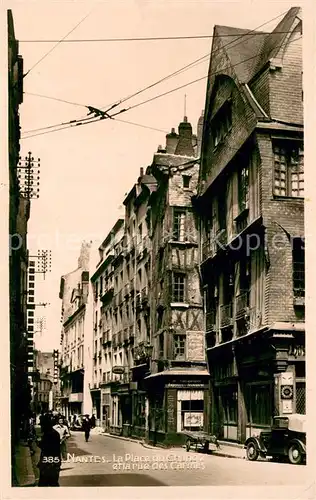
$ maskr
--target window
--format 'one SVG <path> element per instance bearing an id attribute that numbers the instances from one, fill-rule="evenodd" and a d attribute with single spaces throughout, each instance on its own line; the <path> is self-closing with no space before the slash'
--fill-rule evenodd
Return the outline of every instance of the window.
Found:
<path id="1" fill-rule="evenodd" d="M 177 360 L 181 360 L 185 359 L 185 353 L 186 339 L 185 335 L 174 335 L 174 359 Z"/>
<path id="2" fill-rule="evenodd" d="M 217 201 L 218 227 L 219 230 L 226 230 L 226 225 L 227 225 L 226 221 L 227 211 L 227 184 L 223 184 L 217 188 L 219 193 L 218 196 Z M 214 206 L 214 215 L 216 218 L 216 210 Z M 212 215 L 213 221 L 214 219 Z"/>
<path id="3" fill-rule="evenodd" d="M 29 288 L 34 288 L 35 287 L 35 283 L 33 281 L 31 284 L 31 281 L 28 285 Z"/>
<path id="4" fill-rule="evenodd" d="M 274 145 L 274 194 L 278 196 L 299 197 L 304 197 L 304 154 L 301 146 L 293 144 L 294 143 L 290 141 Z"/>
<path id="5" fill-rule="evenodd" d="M 159 342 L 158 349 L 158 357 L 160 358 L 164 358 L 164 333 L 161 333 L 158 338 Z"/>
<path id="6" fill-rule="evenodd" d="M 185 294 L 185 275 L 181 273 L 174 273 L 173 276 L 173 292 L 172 296 L 173 302 L 181 303 L 184 302 Z"/>
<path id="7" fill-rule="evenodd" d="M 191 176 L 185 175 L 182 176 L 183 182 L 183 188 L 189 188 L 190 186 L 190 184 Z"/>
<path id="8" fill-rule="evenodd" d="M 272 395 L 271 386 L 268 384 L 248 384 L 246 392 L 246 403 L 248 418 L 248 422 L 252 424 L 263 425 L 271 425 L 272 407 Z"/>
<path id="9" fill-rule="evenodd" d="M 248 166 L 244 166 L 238 173 L 238 194 L 239 208 L 240 212 L 244 211 L 244 210 L 249 208 L 249 168 Z"/>
<path id="10" fill-rule="evenodd" d="M 305 254 L 304 243 L 301 238 L 294 238 L 292 243 L 293 253 L 293 283 L 294 297 L 305 297 Z"/>
<path id="11" fill-rule="evenodd" d="M 97 301 L 98 293 L 98 282 L 96 282 L 95 285 L 95 297 Z"/>
<path id="12" fill-rule="evenodd" d="M 173 228 L 173 239 L 176 241 L 184 241 L 185 239 L 185 226 L 186 214 L 185 210 L 181 209 L 174 209 Z"/>
<path id="13" fill-rule="evenodd" d="M 225 103 L 216 114 L 212 121 L 212 133 L 214 144 L 214 149 L 221 142 L 223 141 L 225 137 L 231 129 L 232 125 L 232 110 L 231 101 L 229 100 L 225 102 Z"/>
<path id="14" fill-rule="evenodd" d="M 101 275 L 100 280 L 100 297 L 102 297 L 103 293 L 103 278 Z"/>

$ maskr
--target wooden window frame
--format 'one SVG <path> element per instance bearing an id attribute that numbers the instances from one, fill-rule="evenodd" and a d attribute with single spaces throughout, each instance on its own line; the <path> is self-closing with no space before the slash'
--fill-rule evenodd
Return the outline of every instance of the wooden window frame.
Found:
<path id="1" fill-rule="evenodd" d="M 302 199 L 304 196 L 304 154 L 303 141 L 279 138 L 281 139 L 274 139 L 272 144 L 273 148 L 274 167 L 273 170 L 273 195 L 277 197 L 286 198 Z M 298 195 L 293 195 L 293 182 L 292 175 L 298 175 L 297 184 L 297 189 Z M 291 163 L 291 157 L 294 150 L 297 155 L 298 159 L 296 163 Z M 276 186 L 276 182 L 283 182 L 284 186 L 280 185 Z M 303 182 L 303 188 L 300 190 L 300 182 Z M 283 156 L 286 163 L 282 163 L 281 158 Z M 282 156 L 282 150 L 286 152 Z M 302 162 L 300 162 L 300 158 L 303 158 Z M 300 180 L 300 174 L 302 177 Z"/>
<path id="2" fill-rule="evenodd" d="M 172 302 L 177 303 L 185 303 L 186 301 L 186 274 L 181 272 L 173 272 L 172 275 Z M 179 288 L 179 290 L 176 290 L 176 278 L 180 278 L 180 276 L 183 280 L 183 281 L 182 285 L 177 285 Z M 184 287 L 181 295 L 181 291 L 180 286 Z M 177 300 L 179 299 L 183 298 L 182 299 L 184 300 Z M 180 296 L 183 295 L 182 297 Z"/>
<path id="3" fill-rule="evenodd" d="M 181 361 L 185 360 L 186 356 L 186 335 L 177 333 L 173 335 L 173 359 L 177 361 Z M 177 351 L 179 351 L 178 355 Z"/>

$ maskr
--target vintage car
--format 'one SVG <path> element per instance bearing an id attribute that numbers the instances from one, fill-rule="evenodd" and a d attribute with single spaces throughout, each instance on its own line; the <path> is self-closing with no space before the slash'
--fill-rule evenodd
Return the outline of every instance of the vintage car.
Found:
<path id="1" fill-rule="evenodd" d="M 286 416 L 280 416 L 274 417 L 271 430 L 261 431 L 260 436 L 253 436 L 247 439 L 245 444 L 247 459 L 251 461 L 255 461 L 260 457 L 272 457 L 272 459 L 279 461 L 286 458 L 293 464 L 300 464 L 306 460 L 306 416 L 299 414 L 293 414 Z"/>

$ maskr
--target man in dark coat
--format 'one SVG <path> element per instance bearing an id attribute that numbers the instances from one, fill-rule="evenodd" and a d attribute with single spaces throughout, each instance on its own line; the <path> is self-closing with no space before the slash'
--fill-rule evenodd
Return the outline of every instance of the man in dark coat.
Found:
<path id="1" fill-rule="evenodd" d="M 83 420 L 82 424 L 82 428 L 84 432 L 85 436 L 85 441 L 88 442 L 90 434 L 91 425 L 90 420 L 88 415 L 87 414 Z"/>
<path id="2" fill-rule="evenodd" d="M 58 432 L 53 429 L 53 424 L 52 420 L 48 418 L 45 421 L 43 428 L 43 434 L 39 446 L 41 449 L 41 454 L 38 466 L 40 474 L 38 486 L 59 486 L 59 478 L 61 463 L 61 451 L 60 436 Z"/>

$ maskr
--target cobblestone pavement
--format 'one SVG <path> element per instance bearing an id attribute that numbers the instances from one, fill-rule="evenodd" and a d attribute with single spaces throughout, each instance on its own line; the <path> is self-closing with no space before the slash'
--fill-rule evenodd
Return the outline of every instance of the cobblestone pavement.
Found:
<path id="1" fill-rule="evenodd" d="M 183 449 L 179 448 L 171 449 L 156 449 L 146 448 L 139 443 L 117 439 L 101 435 L 93 435 L 87 444 L 84 440 L 83 433 L 73 433 L 68 443 L 68 461 L 63 463 L 60 475 L 60 486 L 195 486 L 233 486 L 238 485 L 261 486 L 297 486 L 310 484 L 311 475 L 308 466 L 297 466 L 285 463 L 261 462 L 253 462 L 193 452 L 188 453 Z"/>

